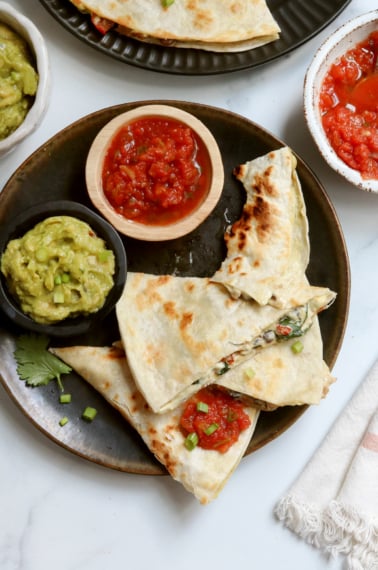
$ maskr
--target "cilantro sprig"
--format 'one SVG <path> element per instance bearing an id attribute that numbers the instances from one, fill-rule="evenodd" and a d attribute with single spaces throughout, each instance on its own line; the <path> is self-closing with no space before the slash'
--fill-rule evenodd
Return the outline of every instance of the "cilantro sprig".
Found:
<path id="1" fill-rule="evenodd" d="M 21 380 L 24 380 L 28 386 L 37 386 L 46 385 L 52 380 L 56 379 L 60 390 L 64 391 L 63 385 L 61 379 L 61 374 L 68 374 L 72 369 L 58 358 L 48 351 L 49 338 L 44 335 L 30 334 L 19 335 L 16 341 L 16 348 L 14 352 L 14 356 L 17 364 L 17 372 Z"/>

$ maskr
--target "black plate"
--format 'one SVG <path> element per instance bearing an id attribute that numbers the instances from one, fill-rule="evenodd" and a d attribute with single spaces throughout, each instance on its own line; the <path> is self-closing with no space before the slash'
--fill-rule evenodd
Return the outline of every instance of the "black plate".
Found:
<path id="1" fill-rule="evenodd" d="M 137 434 L 91 387 L 73 373 L 64 379 L 66 390 L 73 393 L 73 403 L 62 410 L 55 383 L 35 389 L 28 388 L 18 379 L 13 358 L 14 338 L 18 332 L 8 323 L 0 332 L 0 366 L 1 378 L 7 391 L 30 420 L 43 432 L 56 442 L 73 452 L 97 463 L 128 472 L 148 474 L 161 474 L 166 472 L 149 452 Z M 213 133 L 219 145 L 225 169 L 225 184 L 221 199 L 211 216 L 196 230 L 185 237 L 167 242 L 149 243 L 123 237 L 128 257 L 128 266 L 131 271 L 203 276 L 212 275 L 219 266 L 224 256 L 223 234 L 228 223 L 240 217 L 245 193 L 232 174 L 233 167 L 285 144 L 254 123 L 234 113 L 203 105 L 173 101 L 165 101 L 196 115 Z M 116 115 L 142 104 L 156 104 L 155 100 L 109 107 L 85 117 L 55 135 L 26 160 L 10 179 L 0 195 L 0 225 L 31 205 L 53 199 L 71 199 L 90 206 L 85 184 L 85 161 L 92 141 L 99 130 Z M 310 228 L 311 256 L 308 273 L 311 283 L 329 287 L 338 293 L 336 301 L 330 308 L 319 316 L 324 344 L 324 358 L 331 368 L 334 364 L 342 342 L 348 313 L 350 288 L 349 263 L 341 229 L 333 208 L 322 186 L 302 160 L 298 156 L 298 171 L 308 212 Z M 305 410 L 307 406 L 282 408 L 274 412 L 262 413 L 247 453 L 254 451 L 278 436 L 296 421 Z M 114 312 L 104 322 L 82 337 L 53 342 L 57 345 L 80 344 L 106 345 L 120 338 Z M 100 411 L 94 422 L 88 426 L 80 418 L 81 410 L 87 405 L 92 405 Z M 63 429 L 58 423 L 62 414 L 67 414 L 71 420 Z"/>
<path id="2" fill-rule="evenodd" d="M 351 0 L 267 0 L 267 4 L 281 29 L 281 36 L 279 40 L 255 49 L 236 53 L 214 53 L 200 50 L 166 47 L 143 43 L 128 38 L 114 31 L 109 32 L 103 37 L 92 25 L 89 16 L 80 12 L 67 0 L 39 0 L 42 4 L 64 27 L 81 40 L 111 57 L 132 65 L 150 70 L 174 74 L 195 75 L 208 75 L 235 71 L 254 67 L 275 59 L 291 51 L 307 41 L 318 33 L 325 27 L 349 4 Z"/>

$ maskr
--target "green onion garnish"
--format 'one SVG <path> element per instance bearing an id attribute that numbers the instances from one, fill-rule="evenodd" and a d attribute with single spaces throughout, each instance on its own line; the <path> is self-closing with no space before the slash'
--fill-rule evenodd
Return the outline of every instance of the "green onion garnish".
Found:
<path id="1" fill-rule="evenodd" d="M 252 379 L 255 375 L 255 371 L 251 368 L 247 368 L 244 373 L 248 377 L 246 378 Z"/>
<path id="2" fill-rule="evenodd" d="M 68 273 L 64 273 L 61 278 L 62 283 L 68 283 L 70 280 L 70 275 Z"/>
<path id="3" fill-rule="evenodd" d="M 197 401 L 197 405 L 196 407 L 197 411 L 205 413 L 208 413 L 208 404 L 204 403 L 206 402 L 199 401 L 198 403 Z"/>
<path id="4" fill-rule="evenodd" d="M 60 403 L 65 404 L 70 403 L 71 401 L 71 394 L 65 393 L 60 395 Z"/>
<path id="5" fill-rule="evenodd" d="M 192 451 L 197 445 L 199 440 L 198 435 L 194 432 L 190 432 L 192 433 L 189 433 L 185 440 L 185 447 L 190 451 Z"/>
<path id="6" fill-rule="evenodd" d="M 219 427 L 220 426 L 216 423 L 211 423 L 204 431 L 204 433 L 209 436 L 210 435 L 214 433 Z"/>
<path id="7" fill-rule="evenodd" d="M 98 253 L 98 260 L 101 262 L 105 262 L 108 260 L 112 253 L 110 250 L 104 250 Z"/>
<path id="8" fill-rule="evenodd" d="M 176 0 L 161 0 L 161 4 L 163 7 L 167 7 L 171 6 L 174 2 Z"/>
<path id="9" fill-rule="evenodd" d="M 38 262 L 43 262 L 47 261 L 48 257 L 48 252 L 46 248 L 42 247 L 35 252 L 35 257 Z"/>
<path id="10" fill-rule="evenodd" d="M 304 347 L 302 342 L 298 340 L 299 341 L 297 341 L 291 345 L 291 349 L 293 353 L 298 354 L 302 351 Z"/>
<path id="11" fill-rule="evenodd" d="M 64 293 L 61 291 L 55 291 L 53 294 L 53 299 L 54 303 L 59 304 L 64 303 Z"/>
<path id="12" fill-rule="evenodd" d="M 97 415 L 97 411 L 95 408 L 88 406 L 87 406 L 83 412 L 82 417 L 85 420 L 89 422 L 92 422 L 96 416 Z"/>
<path id="13" fill-rule="evenodd" d="M 64 416 L 66 417 L 61 418 L 60 422 L 59 420 L 59 425 L 63 427 L 63 426 L 67 424 L 69 420 L 68 421 L 68 417 Z"/>

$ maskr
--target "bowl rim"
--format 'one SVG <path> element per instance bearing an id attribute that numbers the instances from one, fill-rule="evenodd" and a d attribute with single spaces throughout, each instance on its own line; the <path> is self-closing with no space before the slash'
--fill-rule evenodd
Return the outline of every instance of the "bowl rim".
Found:
<path id="1" fill-rule="evenodd" d="M 172 105 L 162 104 L 141 104 L 141 105 L 120 114 L 109 121 L 97 134 L 92 143 L 88 153 L 85 168 L 86 185 L 88 194 L 93 204 L 110 223 L 122 234 L 144 241 L 163 241 L 178 238 L 191 232 L 205 220 L 215 208 L 223 191 L 224 179 L 224 169 L 223 162 L 219 148 L 214 136 L 201 120 L 190 113 Z M 166 225 L 148 225 L 125 218 L 114 210 L 104 195 L 101 182 L 103 163 L 106 152 L 113 138 L 123 126 L 140 118 L 151 116 L 160 116 L 175 119 L 191 127 L 201 139 L 207 149 L 212 171 L 212 178 L 209 191 L 205 199 L 195 211 L 174 223 Z"/>
<path id="2" fill-rule="evenodd" d="M 349 41 L 342 53 L 346 52 L 362 40 L 351 40 L 351 36 L 357 34 L 370 25 L 373 32 L 378 22 L 378 8 L 349 20 L 336 29 L 331 35 L 327 37 L 317 50 L 313 59 L 309 66 L 305 75 L 303 97 L 305 119 L 310 132 L 319 151 L 329 166 L 354 186 L 367 192 L 378 193 L 378 180 L 372 179 L 363 179 L 358 171 L 351 168 L 340 159 L 329 143 L 321 124 L 318 103 L 319 92 L 316 88 L 316 80 L 319 74 L 323 72 L 319 85 L 331 64 L 337 59 L 338 55 L 331 56 L 338 48 L 343 41 Z M 370 32 L 366 30 L 366 38 Z"/>
<path id="3" fill-rule="evenodd" d="M 21 213 L 0 229 L 0 258 L 10 240 L 20 237 L 42 220 L 55 216 L 64 215 L 75 217 L 84 221 L 104 240 L 110 249 L 114 252 L 116 264 L 113 287 L 108 294 L 103 307 L 96 312 L 86 315 L 65 319 L 54 324 L 39 324 L 21 310 L 17 303 L 8 292 L 4 275 L 0 272 L 0 308 L 11 322 L 23 329 L 33 332 L 42 333 L 52 337 L 68 337 L 86 333 L 94 323 L 105 318 L 113 309 L 123 291 L 127 277 L 127 257 L 124 245 L 120 236 L 110 223 L 90 208 L 81 203 L 70 200 L 55 200 L 34 205 Z"/>
<path id="4" fill-rule="evenodd" d="M 8 3 L 0 0 L 0 22 L 1 22 L 13 28 L 15 32 L 22 36 L 28 44 L 34 57 L 39 78 L 37 92 L 33 103 L 21 125 L 7 137 L 0 141 L 0 154 L 6 153 L 30 134 L 40 123 L 47 109 L 49 101 L 51 88 L 50 69 L 50 61 L 46 43 L 42 35 L 34 23 L 27 17 Z"/>

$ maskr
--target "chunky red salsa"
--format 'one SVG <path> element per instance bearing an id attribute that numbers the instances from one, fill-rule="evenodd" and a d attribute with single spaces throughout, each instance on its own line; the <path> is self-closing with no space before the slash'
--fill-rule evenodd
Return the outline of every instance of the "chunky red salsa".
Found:
<path id="1" fill-rule="evenodd" d="M 202 389 L 191 398 L 187 402 L 181 417 L 180 426 L 186 438 L 185 442 L 188 449 L 192 449 L 197 445 L 202 448 L 210 450 L 214 450 L 224 453 L 238 440 L 240 433 L 249 427 L 251 423 L 250 419 L 245 411 L 242 403 L 227 393 L 215 387 L 208 387 Z"/>
<path id="2" fill-rule="evenodd" d="M 333 64 L 327 74 L 322 85 L 320 100 L 320 109 L 322 116 L 322 121 L 327 137 L 338 156 L 351 168 L 359 171 L 364 179 L 378 179 L 378 73 L 377 69 L 378 47 L 378 31 L 372 33 L 363 41 L 348 51 Z"/>
<path id="3" fill-rule="evenodd" d="M 128 219 L 152 225 L 165 225 L 183 218 L 196 209 L 203 201 L 209 188 L 210 166 L 208 154 L 203 142 L 190 127 L 174 119 L 162 117 L 147 117 L 134 121 L 120 130 L 113 140 L 105 158 L 103 172 L 103 186 L 106 197 L 116 211 Z"/>

